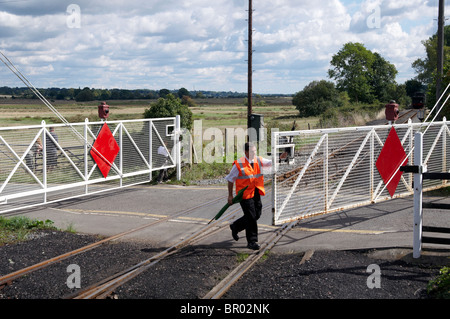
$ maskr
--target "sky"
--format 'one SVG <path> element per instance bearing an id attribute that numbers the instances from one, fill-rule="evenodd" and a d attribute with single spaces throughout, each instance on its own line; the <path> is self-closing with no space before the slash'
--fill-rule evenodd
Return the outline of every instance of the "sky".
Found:
<path id="1" fill-rule="evenodd" d="M 131 0 L 127 1 L 71 0 L 0 0 L 0 49 L 30 81 L 36 87 L 149 89 L 155 90 L 164 89 L 177 90 L 182 87 L 192 91 L 198 90 L 247 92 L 247 72 L 248 0 Z M 400 84 L 416 76 L 411 64 L 417 59 L 426 57 L 422 42 L 437 32 L 438 0 L 323 0 L 317 1 L 295 0 L 253 0 L 253 92 L 260 94 L 294 94 L 314 80 L 329 80 L 327 73 L 332 58 L 347 42 L 359 42 L 373 52 L 377 52 L 396 67 L 399 73 L 396 80 Z M 3 65 L 0 65 L 0 86 L 20 87 L 24 86 L 17 77 Z M 446 13 L 450 16 L 450 2 L 446 1 Z"/>

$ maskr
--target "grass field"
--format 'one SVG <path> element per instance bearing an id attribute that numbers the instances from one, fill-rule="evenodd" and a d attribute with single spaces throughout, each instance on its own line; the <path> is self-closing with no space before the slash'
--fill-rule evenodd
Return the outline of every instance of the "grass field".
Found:
<path id="1" fill-rule="evenodd" d="M 243 104 L 243 100 L 238 98 L 232 99 L 203 99 L 195 100 L 197 106 L 191 108 L 195 120 L 202 120 L 203 129 L 214 127 L 222 129 L 226 128 L 247 127 L 247 107 Z M 59 121 L 55 114 L 38 100 L 0 99 L 0 126 L 39 125 L 43 119 L 48 123 L 58 123 Z M 290 98 L 281 97 L 277 98 L 257 99 L 255 103 L 263 101 L 266 106 L 253 106 L 253 113 L 263 115 L 266 126 L 281 128 L 286 127 L 290 128 L 295 120 L 298 129 L 306 129 L 314 127 L 318 123 L 318 118 L 299 118 L 298 113 Z M 86 117 L 91 121 L 98 121 L 97 110 L 98 101 L 79 103 L 72 101 L 56 101 L 50 103 L 70 122 L 84 122 Z M 110 106 L 110 115 L 109 120 L 123 120 L 143 118 L 143 112 L 156 100 L 131 100 L 129 101 L 106 101 Z"/>
<path id="2" fill-rule="evenodd" d="M 243 99 L 231 99 L 201 99 L 195 100 L 196 106 L 190 108 L 193 114 L 194 120 L 201 120 L 203 130 L 213 127 L 218 129 L 247 127 L 247 108 L 243 103 Z M 0 98 L 0 127 L 22 126 L 29 125 L 40 125 L 44 119 L 48 124 L 61 123 L 56 115 L 39 100 L 32 100 L 8 99 Z M 271 98 L 264 101 L 265 106 L 253 106 L 253 113 L 263 115 L 265 126 L 269 128 L 278 128 L 282 130 L 290 130 L 294 121 L 296 121 L 297 129 L 308 129 L 308 125 L 312 128 L 318 124 L 318 118 L 309 118 L 303 119 L 298 117 L 298 112 L 292 104 L 292 99 L 284 98 Z M 79 103 L 72 101 L 51 101 L 51 103 L 65 119 L 71 123 L 77 123 L 84 122 L 87 117 L 91 121 L 99 121 L 97 111 L 98 101 Z M 129 101 L 106 101 L 110 106 L 110 113 L 109 120 L 119 120 L 142 119 L 144 111 L 156 100 L 131 100 Z M 225 163 L 213 164 L 204 163 L 201 165 L 187 166 L 183 168 L 182 179 L 179 183 L 188 184 L 192 181 L 225 176 L 231 165 Z M 171 177 L 174 181 L 174 172 L 170 171 Z M 255 103 L 262 102 L 258 98 Z"/>

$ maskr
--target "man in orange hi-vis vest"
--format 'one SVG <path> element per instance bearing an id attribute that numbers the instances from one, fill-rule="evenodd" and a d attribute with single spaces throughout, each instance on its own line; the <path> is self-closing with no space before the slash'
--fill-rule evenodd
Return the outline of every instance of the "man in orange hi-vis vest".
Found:
<path id="1" fill-rule="evenodd" d="M 245 143 L 245 156 L 235 161 L 230 173 L 226 177 L 228 184 L 228 203 L 232 205 L 234 183 L 236 183 L 236 194 L 248 185 L 248 188 L 244 191 L 243 198 L 240 204 L 243 210 L 244 216 L 240 218 L 230 225 L 233 239 L 237 241 L 239 238 L 238 233 L 246 229 L 247 246 L 249 249 L 258 250 L 260 247 L 258 243 L 258 232 L 257 221 L 261 215 L 262 207 L 261 196 L 265 196 L 264 179 L 262 172 L 262 167 L 268 166 L 272 166 L 272 161 L 261 157 L 256 156 L 256 147 L 250 143 Z"/>

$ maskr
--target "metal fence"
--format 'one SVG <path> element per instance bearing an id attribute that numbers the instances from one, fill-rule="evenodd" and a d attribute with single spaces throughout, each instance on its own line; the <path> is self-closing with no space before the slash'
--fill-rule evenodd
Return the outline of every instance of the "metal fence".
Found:
<path id="1" fill-rule="evenodd" d="M 329 213 L 390 199 L 392 199 L 376 167 L 376 162 L 392 126 L 379 126 L 297 131 L 272 133 L 272 151 L 275 163 L 273 189 L 274 224 L 279 224 L 315 215 Z M 449 128 L 448 121 L 432 123 L 424 136 L 424 161 L 429 171 L 440 172 L 447 172 L 449 165 L 447 156 Z M 401 141 L 406 154 L 409 154 L 408 162 L 413 164 L 414 133 L 419 130 L 424 130 L 426 125 L 409 123 L 394 126 Z M 403 173 L 394 198 L 413 195 L 413 177 L 411 173 Z M 424 190 L 448 186 L 447 181 L 429 181 L 424 182 Z M 287 150 L 292 156 L 280 163 L 277 156 Z"/>
<path id="2" fill-rule="evenodd" d="M 0 214 L 20 209 L 67 199 L 152 181 L 152 172 L 175 167 L 179 176 L 179 152 L 177 151 L 176 136 L 179 132 L 179 117 L 172 118 L 119 121 L 108 121 L 107 123 L 120 149 L 106 178 L 104 177 L 90 154 L 91 148 L 104 122 L 73 123 L 69 126 L 64 124 L 49 125 L 44 122 L 36 126 L 8 127 L 0 128 Z M 165 151 L 169 152 L 168 156 L 160 155 Z"/>

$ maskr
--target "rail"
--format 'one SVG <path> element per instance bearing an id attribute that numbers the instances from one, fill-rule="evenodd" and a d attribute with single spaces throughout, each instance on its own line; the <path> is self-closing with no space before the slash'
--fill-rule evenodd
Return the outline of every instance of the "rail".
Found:
<path id="1" fill-rule="evenodd" d="M 141 226 L 106 238 L 71 251 L 69 251 L 60 255 L 40 262 L 7 274 L 0 277 L 0 287 L 10 284 L 15 280 L 56 263 L 66 259 L 83 253 L 107 243 L 118 239 L 130 234 L 135 233 L 148 228 L 175 218 L 187 215 L 199 208 L 207 207 L 225 199 L 223 198 L 217 198 L 212 200 L 165 217 Z"/>

